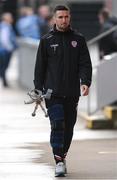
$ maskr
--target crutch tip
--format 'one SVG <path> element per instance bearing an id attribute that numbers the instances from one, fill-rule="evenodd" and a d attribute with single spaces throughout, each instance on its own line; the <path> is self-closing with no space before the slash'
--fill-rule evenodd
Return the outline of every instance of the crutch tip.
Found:
<path id="1" fill-rule="evenodd" d="M 32 113 L 33 118 L 36 114 L 34 113 Z"/>

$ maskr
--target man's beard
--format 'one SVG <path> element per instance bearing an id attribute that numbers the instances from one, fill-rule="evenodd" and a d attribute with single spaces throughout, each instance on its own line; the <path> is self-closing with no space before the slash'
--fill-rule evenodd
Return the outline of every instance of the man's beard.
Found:
<path id="1" fill-rule="evenodd" d="M 57 26 L 58 30 L 63 31 L 67 31 L 69 29 L 69 25 L 68 25 L 64 27 L 60 26 Z"/>

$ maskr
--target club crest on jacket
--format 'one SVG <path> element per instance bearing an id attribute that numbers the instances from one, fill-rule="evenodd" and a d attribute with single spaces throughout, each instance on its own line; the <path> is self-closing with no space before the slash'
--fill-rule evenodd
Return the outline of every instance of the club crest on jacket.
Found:
<path id="1" fill-rule="evenodd" d="M 77 41 L 71 41 L 71 44 L 74 48 L 77 47 Z"/>

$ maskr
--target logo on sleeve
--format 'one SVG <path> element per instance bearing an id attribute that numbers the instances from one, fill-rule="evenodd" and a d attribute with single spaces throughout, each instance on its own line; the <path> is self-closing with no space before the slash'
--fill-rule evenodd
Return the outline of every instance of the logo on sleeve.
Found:
<path id="1" fill-rule="evenodd" d="M 74 48 L 77 47 L 77 41 L 71 41 L 71 44 Z"/>

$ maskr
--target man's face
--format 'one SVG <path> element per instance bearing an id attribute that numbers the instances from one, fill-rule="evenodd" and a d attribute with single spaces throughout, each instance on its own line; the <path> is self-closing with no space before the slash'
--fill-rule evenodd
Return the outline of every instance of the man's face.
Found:
<path id="1" fill-rule="evenodd" d="M 104 19 L 102 15 L 100 14 L 98 15 L 99 23 L 102 25 L 104 23 Z"/>
<path id="2" fill-rule="evenodd" d="M 61 31 L 65 31 L 68 27 L 70 23 L 70 12 L 66 10 L 59 10 L 57 11 L 56 12 L 54 18 L 56 26 L 57 29 Z"/>

